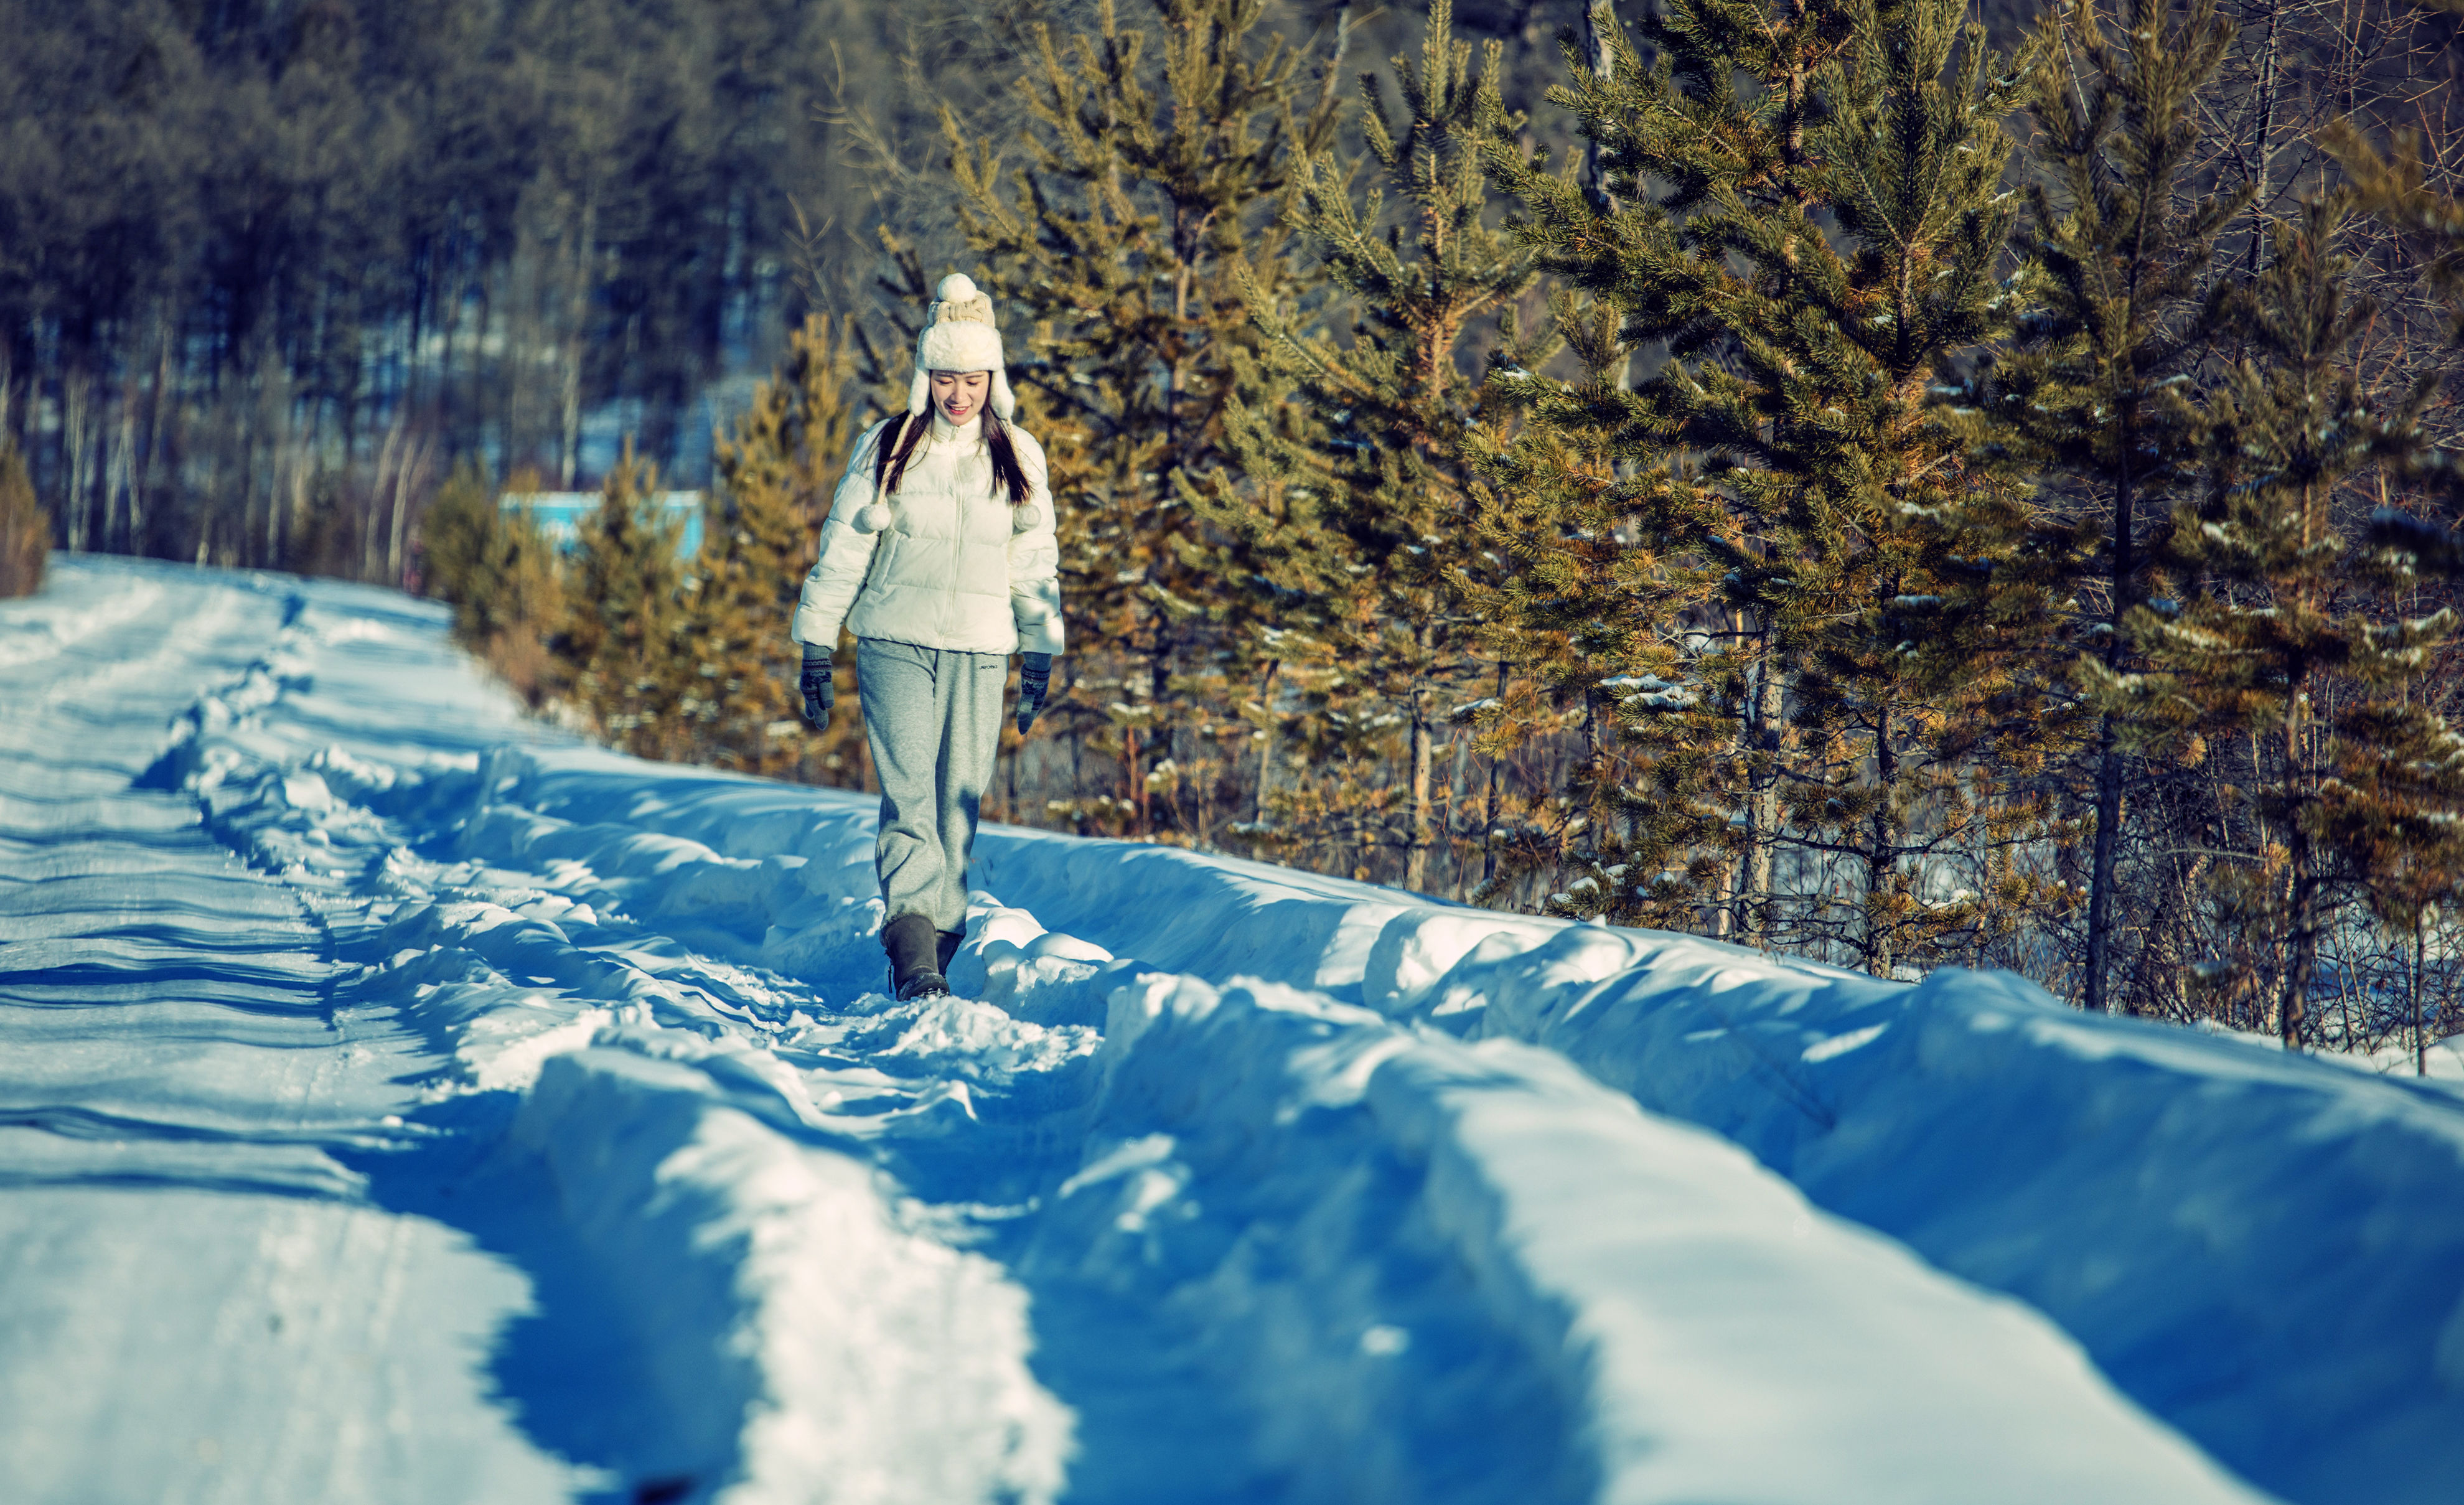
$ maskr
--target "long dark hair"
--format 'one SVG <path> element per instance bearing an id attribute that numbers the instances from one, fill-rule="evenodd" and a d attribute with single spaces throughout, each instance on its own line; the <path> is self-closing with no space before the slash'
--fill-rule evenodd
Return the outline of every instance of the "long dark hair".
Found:
<path id="1" fill-rule="evenodd" d="M 1012 506 L 1025 503 L 1031 489 L 1006 428 L 988 401 L 980 412 L 983 441 L 992 463 L 995 496 L 1006 491 Z M 876 452 L 875 484 L 886 493 L 896 493 L 912 456 L 933 426 L 933 416 L 929 409 L 924 414 L 907 414 L 896 420 L 898 427 L 883 439 Z"/>

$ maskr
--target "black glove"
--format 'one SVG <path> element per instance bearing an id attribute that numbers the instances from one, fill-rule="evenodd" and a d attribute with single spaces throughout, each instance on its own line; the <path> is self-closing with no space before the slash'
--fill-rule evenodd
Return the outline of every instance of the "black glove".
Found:
<path id="1" fill-rule="evenodd" d="M 803 658 L 801 684 L 804 704 L 804 715 L 817 730 L 827 728 L 835 699 L 832 662 L 829 657 L 809 657 Z"/>
<path id="2" fill-rule="evenodd" d="M 1017 726 L 1022 737 L 1025 736 L 1045 702 L 1053 655 L 1042 653 L 1026 653 L 1022 654 L 1021 687 L 1017 707 Z"/>

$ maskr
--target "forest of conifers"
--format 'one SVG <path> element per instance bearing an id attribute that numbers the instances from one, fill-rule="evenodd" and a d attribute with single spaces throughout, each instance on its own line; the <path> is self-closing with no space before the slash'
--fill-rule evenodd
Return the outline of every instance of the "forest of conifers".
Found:
<path id="1" fill-rule="evenodd" d="M 2457 739 L 2458 274 L 2458 18 L 2400 0 L 2144 0 L 1969 11 L 1952 0 L 1563 0 L 1405 13 L 1284 0 L 929 3 L 1 0 L 0 367 L 0 494 L 32 484 L 58 545 L 403 583 L 452 600 L 461 634 L 542 711 L 638 754 L 859 787 L 869 776 L 860 730 L 802 724 L 785 627 L 830 489 L 863 426 L 903 404 L 912 337 L 933 280 L 962 269 L 996 295 L 1024 421 L 1053 459 L 1071 645 L 1032 739 L 1007 734 L 991 817 L 1255 855 L 1494 906 L 1673 928 L 1900 976 L 1940 963 L 2010 966 L 2087 1007 L 2277 1032 L 2290 1045 L 2379 1051 L 2464 1029 L 2464 740 Z M 497 497 L 561 483 L 603 487 L 601 515 L 562 555 Z M 704 544 L 688 559 L 648 498 L 676 479 L 709 486 Z"/>

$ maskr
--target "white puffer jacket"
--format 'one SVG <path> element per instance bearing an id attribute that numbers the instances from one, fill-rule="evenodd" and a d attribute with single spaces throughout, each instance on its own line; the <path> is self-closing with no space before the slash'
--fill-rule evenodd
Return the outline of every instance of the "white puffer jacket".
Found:
<path id="1" fill-rule="evenodd" d="M 876 425 L 860 439 L 822 531 L 819 559 L 804 583 L 790 632 L 798 642 L 833 650 L 843 622 L 858 638 L 877 638 L 938 649 L 1001 654 L 1018 652 L 1061 653 L 1065 644 L 1057 576 L 1058 549 L 1046 458 L 1035 439 L 1014 424 L 1005 429 L 1031 487 L 1028 501 L 1014 507 L 994 486 L 991 461 L 981 438 L 981 416 L 955 430 L 935 414 L 932 432 L 912 456 L 897 491 L 876 500 L 873 456 L 893 430 L 894 420 Z"/>

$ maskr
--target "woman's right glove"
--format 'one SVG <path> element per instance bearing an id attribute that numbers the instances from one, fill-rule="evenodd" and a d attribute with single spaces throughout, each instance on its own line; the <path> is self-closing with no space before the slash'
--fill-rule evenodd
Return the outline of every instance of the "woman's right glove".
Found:
<path id="1" fill-rule="evenodd" d="M 834 704 L 833 665 L 828 655 L 815 656 L 808 653 L 803 660 L 801 682 L 805 717 L 817 730 L 827 728 Z"/>
<path id="2" fill-rule="evenodd" d="M 1025 736 L 1044 705 L 1047 695 L 1052 654 L 1041 653 L 1026 653 L 1022 654 L 1021 687 L 1017 707 L 1017 726 L 1022 737 Z"/>

